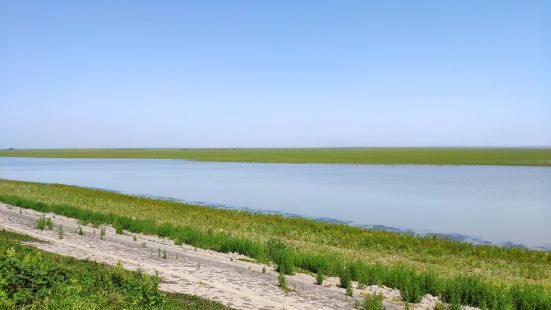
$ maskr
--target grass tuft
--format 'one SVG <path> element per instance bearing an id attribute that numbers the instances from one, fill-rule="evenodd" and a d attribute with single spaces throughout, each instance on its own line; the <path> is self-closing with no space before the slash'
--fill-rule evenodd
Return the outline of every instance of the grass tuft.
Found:
<path id="1" fill-rule="evenodd" d="M 365 310 L 384 310 L 383 301 L 383 296 L 380 294 L 374 294 L 372 295 L 367 295 L 364 300 L 364 306 Z"/>

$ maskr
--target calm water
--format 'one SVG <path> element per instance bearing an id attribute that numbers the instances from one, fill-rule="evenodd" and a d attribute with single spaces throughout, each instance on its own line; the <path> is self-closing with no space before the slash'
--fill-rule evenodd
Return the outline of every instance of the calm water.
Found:
<path id="1" fill-rule="evenodd" d="M 30 158 L 0 158 L 0 178 L 33 181 L 60 183 L 107 189 L 132 194 L 168 198 L 224 207 L 249 209 L 337 220 L 355 225 L 380 226 L 424 234 L 428 233 L 453 234 L 455 238 L 473 241 L 489 241 L 497 244 L 512 243 L 551 249 L 551 168 L 539 167 L 453 166 L 288 164 L 264 164 L 199 162 L 179 160 L 130 159 L 52 159 Z"/>

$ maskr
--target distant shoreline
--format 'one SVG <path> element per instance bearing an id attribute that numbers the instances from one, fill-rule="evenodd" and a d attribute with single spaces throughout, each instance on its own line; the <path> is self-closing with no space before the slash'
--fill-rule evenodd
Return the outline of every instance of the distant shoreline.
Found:
<path id="1" fill-rule="evenodd" d="M 0 150 L 0 157 L 32 157 L 55 158 L 91 158 L 180 159 L 204 161 L 265 163 L 309 163 L 348 164 L 433 165 L 486 165 L 509 166 L 551 166 L 551 148 L 492 148 L 460 147 L 357 147 L 347 147 L 343 148 L 238 148 L 186 149 L 156 148 L 146 149 L 142 148 L 130 149 L 8 149 Z"/>

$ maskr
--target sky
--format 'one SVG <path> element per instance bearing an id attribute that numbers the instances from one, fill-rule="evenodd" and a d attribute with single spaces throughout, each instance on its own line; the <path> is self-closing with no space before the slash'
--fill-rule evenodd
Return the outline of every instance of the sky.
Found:
<path id="1" fill-rule="evenodd" d="M 325 147 L 358 146 L 551 146 L 551 1 L 319 1 L 18 1 L 0 0 L 0 148 L 203 147 Z"/>

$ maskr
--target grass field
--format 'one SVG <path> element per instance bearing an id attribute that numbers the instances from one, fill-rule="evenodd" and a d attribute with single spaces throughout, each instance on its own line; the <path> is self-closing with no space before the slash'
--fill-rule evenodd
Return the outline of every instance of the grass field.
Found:
<path id="1" fill-rule="evenodd" d="M 458 165 L 502 165 L 525 166 L 551 166 L 551 148 L 389 148 L 311 148 L 279 149 L 272 149 L 79 149 L 35 150 L 0 150 L 0 156 L 79 158 L 147 158 L 170 159 L 183 159 L 207 161 L 242 162 L 275 163 L 324 163 L 347 164 L 409 164 Z"/>
<path id="2" fill-rule="evenodd" d="M 113 267 L 89 261 L 79 260 L 50 253 L 28 246 L 22 245 L 20 241 L 34 241 L 30 237 L 23 235 L 0 230 L 0 309 L 191 309 L 200 310 L 229 309 L 218 303 L 194 296 L 183 294 L 165 294 L 159 291 L 157 277 L 136 272 L 126 271 L 119 266 Z"/>
<path id="3" fill-rule="evenodd" d="M 158 235 L 196 246 L 224 252 L 238 252 L 261 261 L 273 261 L 286 273 L 297 269 L 339 276 L 346 274 L 351 278 L 367 284 L 381 284 L 402 289 L 407 299 L 414 302 L 422 294 L 428 292 L 443 296 L 448 300 L 498 309 L 515 301 L 501 301 L 500 306 L 489 306 L 489 301 L 514 296 L 521 298 L 533 298 L 532 302 L 551 307 L 551 253 L 538 251 L 482 245 L 474 245 L 431 237 L 418 237 L 390 232 L 365 230 L 344 225 L 324 223 L 303 219 L 218 209 L 160 200 L 149 199 L 65 185 L 56 185 L 0 180 L 0 200 L 19 206 L 46 212 L 53 212 L 95 224 L 107 223 L 126 230 Z M 475 300 L 471 296 L 486 296 Z"/>

